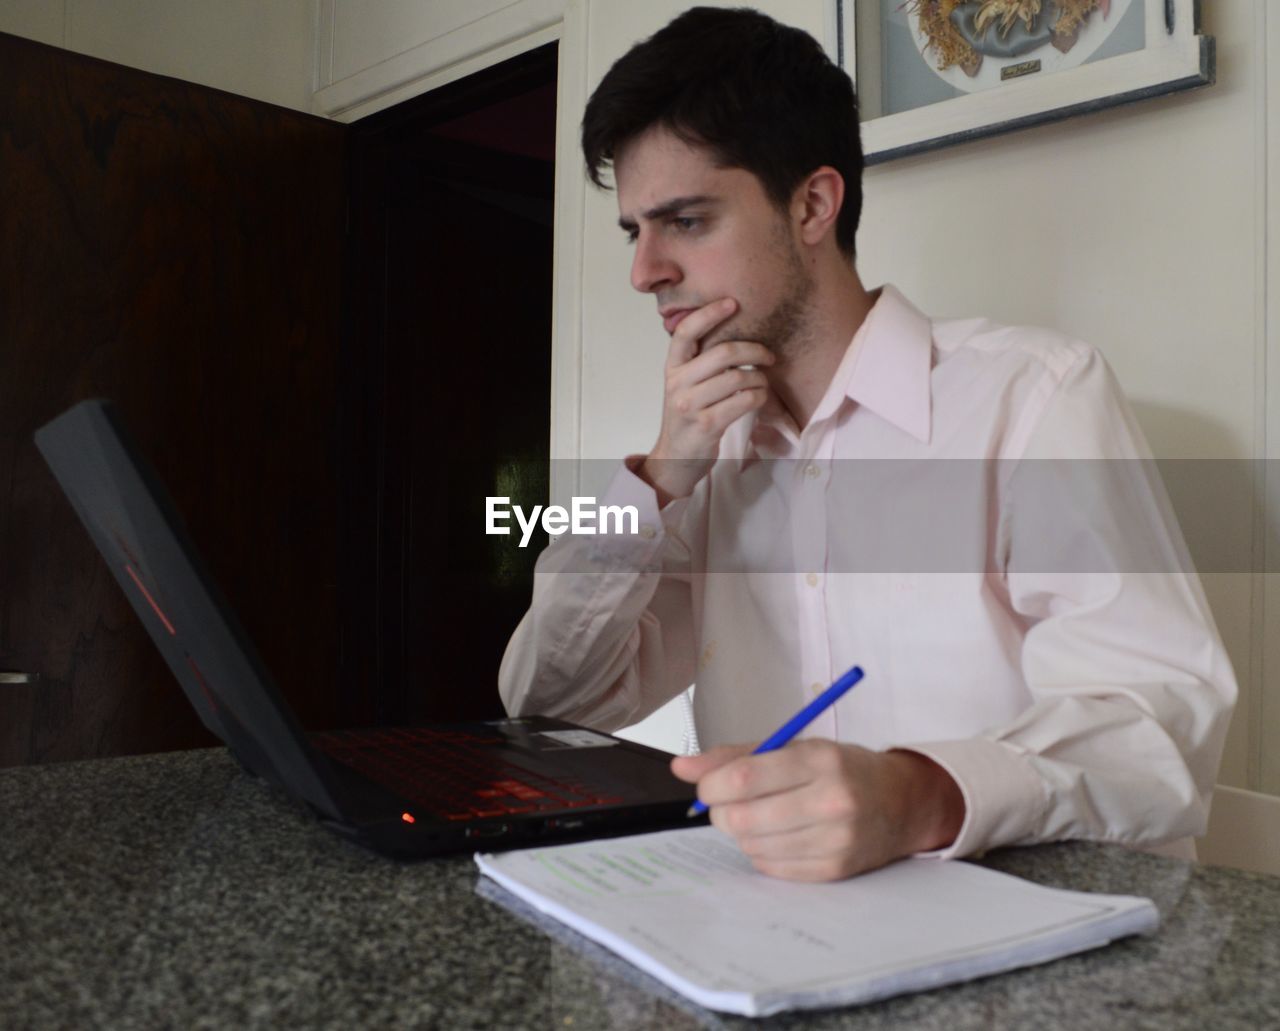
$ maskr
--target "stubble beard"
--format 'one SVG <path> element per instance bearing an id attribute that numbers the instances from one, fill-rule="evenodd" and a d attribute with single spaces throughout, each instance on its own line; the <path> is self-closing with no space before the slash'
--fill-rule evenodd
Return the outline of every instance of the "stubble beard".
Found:
<path id="1" fill-rule="evenodd" d="M 773 352 L 779 363 L 793 361 L 812 346 L 810 301 L 814 290 L 814 283 L 795 244 L 784 230 L 779 234 L 778 246 L 786 249 L 787 257 L 784 273 L 785 283 L 781 298 L 768 312 L 749 323 L 739 324 L 736 318 L 730 320 L 703 341 L 702 350 L 728 340 L 757 342 Z"/>

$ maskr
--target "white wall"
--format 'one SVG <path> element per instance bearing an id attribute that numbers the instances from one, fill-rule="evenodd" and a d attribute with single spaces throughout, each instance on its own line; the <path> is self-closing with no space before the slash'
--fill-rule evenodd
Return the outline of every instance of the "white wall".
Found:
<path id="1" fill-rule="evenodd" d="M 315 83 L 317 0 L 53 0 L 0 0 L 0 31 L 133 67 L 193 82 L 302 111 L 309 111 Z"/>
<path id="2" fill-rule="evenodd" d="M 565 24 L 577 21 L 586 0 L 337 0 L 319 0 L 318 59 L 318 88 L 311 107 L 318 113 L 345 121 L 352 121 L 561 37 Z"/>

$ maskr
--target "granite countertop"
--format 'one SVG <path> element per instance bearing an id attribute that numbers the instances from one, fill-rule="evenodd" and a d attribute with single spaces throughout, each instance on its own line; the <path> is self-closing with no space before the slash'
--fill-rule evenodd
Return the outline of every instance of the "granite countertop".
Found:
<path id="1" fill-rule="evenodd" d="M 381 858 L 329 833 L 286 797 L 244 773 L 222 749 L 0 770 L 0 1027 L 185 1027 L 657 1028 L 750 1027 L 965 1029 L 1017 1028 L 1280 1028 L 1280 878 L 1200 866 L 1112 847 L 1074 843 L 992 853 L 985 864 L 1044 884 L 1152 897 L 1162 913 L 1161 932 L 1035 968 L 863 1007 L 752 1020 L 713 1013 L 689 1003 L 599 947 L 529 911 L 479 874 L 469 856 L 404 864 Z"/>

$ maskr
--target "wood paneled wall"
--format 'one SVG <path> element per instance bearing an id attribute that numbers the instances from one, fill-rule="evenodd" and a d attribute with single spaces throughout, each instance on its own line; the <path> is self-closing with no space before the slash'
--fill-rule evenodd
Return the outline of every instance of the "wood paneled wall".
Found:
<path id="1" fill-rule="evenodd" d="M 337 410 L 345 128 L 319 119 L 0 34 L 0 669 L 40 674 L 34 686 L 0 686 L 0 764 L 163 750 L 211 742 L 127 605 L 31 442 L 34 429 L 82 397 L 111 397 L 165 481 L 209 565 L 304 724 L 318 728 L 339 719 Z"/>

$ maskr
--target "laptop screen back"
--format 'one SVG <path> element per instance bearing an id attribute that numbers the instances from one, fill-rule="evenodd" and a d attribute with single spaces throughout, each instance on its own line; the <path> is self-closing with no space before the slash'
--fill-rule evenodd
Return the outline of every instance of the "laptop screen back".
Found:
<path id="1" fill-rule="evenodd" d="M 334 788 L 255 652 L 190 543 L 181 520 L 157 476 L 141 456 L 110 402 L 85 400 L 37 431 L 34 440 L 146 629 L 203 721 L 253 772 L 286 787 L 328 816 L 339 815 Z"/>

